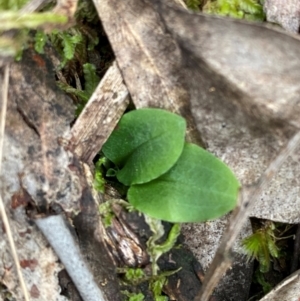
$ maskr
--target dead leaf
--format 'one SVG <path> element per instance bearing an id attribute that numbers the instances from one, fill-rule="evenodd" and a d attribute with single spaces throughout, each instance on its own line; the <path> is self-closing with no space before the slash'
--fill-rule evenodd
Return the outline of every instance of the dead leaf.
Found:
<path id="1" fill-rule="evenodd" d="M 72 101 L 56 86 L 53 61 L 55 57 L 51 49 L 47 48 L 45 55 L 38 55 L 31 49 L 24 52 L 22 62 L 11 64 L 11 71 L 9 97 L 4 141 L 2 169 L 0 174 L 1 192 L 9 217 L 25 280 L 32 298 L 38 301 L 53 300 L 65 301 L 66 297 L 61 295 L 57 275 L 62 270 L 63 266 L 45 238 L 32 221 L 32 216 L 36 217 L 37 213 L 46 215 L 57 210 L 64 211 L 68 218 L 72 218 L 81 210 L 82 202 L 88 201 L 92 202 L 91 192 L 79 161 L 66 147 L 65 138 L 69 136 L 70 127 L 74 114 Z M 107 264 L 107 258 L 106 249 L 95 238 L 95 232 L 100 221 L 97 211 L 96 203 L 93 203 L 93 216 L 88 212 L 80 215 L 81 220 L 80 224 L 86 235 L 85 239 L 93 237 L 88 245 L 80 246 L 85 250 L 91 251 L 86 258 L 88 263 L 92 263 L 92 271 L 103 272 L 103 263 Z M 18 301 L 23 299 L 12 261 L 4 228 L 0 226 L 1 242 L 1 252 L 0 269 L 1 281 Z M 100 288 L 109 295 L 108 289 L 114 290 L 114 296 L 119 295 L 118 286 L 114 287 L 116 279 L 111 261 L 105 271 L 111 277 L 110 284 Z M 98 287 L 104 273 L 97 273 Z"/>
<path id="2" fill-rule="evenodd" d="M 221 97 L 220 102 L 226 100 L 226 107 L 228 103 L 236 104 L 249 115 L 261 121 L 278 123 L 282 122 L 287 123 L 299 128 L 298 114 L 300 113 L 300 105 L 298 99 L 298 94 L 300 89 L 298 84 L 300 59 L 297 51 L 300 41 L 297 36 L 292 36 L 282 31 L 272 29 L 258 23 L 251 23 L 243 21 L 200 14 L 194 14 L 170 6 L 160 5 L 158 8 L 167 28 L 179 45 L 185 65 L 190 64 L 189 69 L 196 69 L 200 71 L 197 78 L 188 78 L 188 85 L 192 79 L 198 82 L 198 97 L 205 101 L 217 94 Z"/>
<path id="3" fill-rule="evenodd" d="M 297 0 L 264 0 L 264 10 L 266 14 L 268 21 L 280 24 L 283 28 L 290 32 L 299 33 L 300 25 L 300 2 Z"/>
<path id="4" fill-rule="evenodd" d="M 81 189 L 78 177 L 75 172 L 76 166 L 72 154 L 65 151 L 61 140 L 68 135 L 69 127 L 73 117 L 73 106 L 71 100 L 61 93 L 55 82 L 54 70 L 52 74 L 47 70 L 53 70 L 50 61 L 33 52 L 26 52 L 23 59 L 27 64 L 12 64 L 11 73 L 9 100 L 10 104 L 8 113 L 6 134 L 9 142 L 11 151 L 6 153 L 4 160 L 10 161 L 12 157 L 12 149 L 14 149 L 19 157 L 14 163 L 19 166 L 19 179 L 12 176 L 16 182 L 20 180 L 21 184 L 41 211 L 45 212 L 51 203 L 59 202 L 64 209 L 69 212 L 79 212 L 79 206 L 78 201 L 81 195 Z"/>
<path id="5" fill-rule="evenodd" d="M 167 33 L 162 20 L 151 2 L 131 0 L 121 2 L 114 0 L 110 1 L 106 0 L 93 0 L 94 3 L 109 39 L 125 82 L 136 108 L 147 107 L 160 107 L 179 114 L 183 116 L 187 119 L 191 140 L 201 142 L 199 135 L 195 130 L 195 125 L 189 110 L 189 94 L 185 86 L 181 70 L 181 57 L 180 50 L 171 36 Z"/>
<path id="6" fill-rule="evenodd" d="M 147 1 L 130 1 L 120 4 L 103 0 L 95 3 L 108 35 L 126 83 L 136 106 L 159 106 L 182 113 L 191 120 L 187 105 L 189 101 L 202 138 L 208 149 L 224 160 L 235 172 L 243 184 L 249 184 L 257 179 L 280 148 L 299 127 L 300 104 L 298 100 L 299 89 L 298 80 L 300 74 L 299 39 L 258 24 L 209 16 L 192 14 L 184 10 L 156 1 L 154 7 Z M 262 202 L 251 215 L 258 217 L 293 223 L 298 222 L 299 218 L 293 206 L 300 207 L 297 184 L 298 173 L 295 163 L 299 159 L 294 156 L 285 165 L 273 181 L 269 190 L 262 197 Z"/>
<path id="7" fill-rule="evenodd" d="M 217 155 L 231 167 L 243 184 L 249 184 L 254 182 L 266 168 L 271 160 L 278 152 L 281 146 L 286 143 L 299 126 L 300 103 L 298 98 L 300 87 L 298 81 L 300 74 L 300 57 L 298 53 L 300 42 L 298 38 L 256 23 L 248 23 L 236 20 L 193 14 L 167 6 L 161 5 L 160 11 L 170 32 L 179 44 L 183 55 L 186 73 L 190 87 L 192 112 L 202 137 L 209 150 Z M 259 203 L 251 214 L 256 217 L 291 223 L 297 223 L 300 219 L 297 208 L 300 209 L 299 186 L 299 156 L 295 155 L 290 157 L 273 180 L 268 191 L 264 192 Z"/>
<path id="8" fill-rule="evenodd" d="M 32 298 L 36 300 L 49 300 L 53 299 L 65 301 L 65 297 L 60 295 L 58 280 L 55 276 L 62 268 L 57 257 L 44 238 L 27 216 L 26 207 L 35 204 L 40 209 L 49 205 L 45 198 L 46 194 L 50 196 L 50 200 L 60 199 L 64 202 L 63 194 L 66 190 L 67 183 L 72 180 L 71 172 L 68 168 L 69 160 L 65 160 L 67 156 L 57 141 L 57 135 L 61 136 L 65 133 L 72 114 L 72 106 L 66 97 L 58 94 L 54 79 L 50 74 L 46 72 L 48 61 L 32 52 L 25 52 L 26 63 L 15 63 L 11 65 L 11 72 L 3 152 L 3 157 L 1 175 L 1 193 L 8 215 L 26 283 Z M 0 227 L 1 233 L 1 253 L 0 268 L 1 280 L 17 300 L 23 300 L 23 298 L 12 261 L 4 228 Z M 71 192 L 76 185 L 76 175 L 70 187 Z M 61 176 L 65 179 L 58 184 L 57 180 Z M 55 186 L 52 194 L 47 192 Z M 48 89 L 43 89 L 41 85 L 48 86 Z M 56 193 L 61 189 L 62 195 Z"/>

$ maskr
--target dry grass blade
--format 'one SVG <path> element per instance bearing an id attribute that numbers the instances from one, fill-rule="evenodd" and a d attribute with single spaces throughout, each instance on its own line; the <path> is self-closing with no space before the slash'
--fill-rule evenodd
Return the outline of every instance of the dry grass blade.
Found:
<path id="1" fill-rule="evenodd" d="M 266 190 L 273 176 L 278 172 L 282 165 L 289 156 L 292 155 L 295 150 L 300 144 L 300 133 L 298 131 L 276 157 L 269 165 L 269 166 L 257 182 L 257 183 L 251 186 L 246 186 L 241 189 L 238 201 L 239 206 L 234 213 L 231 218 L 229 226 L 224 235 L 211 265 L 205 277 L 202 288 L 195 300 L 196 301 L 207 301 L 222 276 L 231 265 L 230 251 L 249 214 L 262 192 Z"/>
<path id="2" fill-rule="evenodd" d="M 13 238 L 8 218 L 6 213 L 4 203 L 0 194 L 0 212 L 1 216 L 7 235 L 11 250 L 14 262 L 16 266 L 18 276 L 24 296 L 25 300 L 29 301 L 29 295 L 25 284 L 20 265 L 19 260 Z M 3 151 L 4 133 L 5 127 L 5 123 L 7 107 L 8 90 L 9 80 L 9 65 L 4 66 L 4 79 L 2 87 L 2 103 L 0 121 L 0 172 L 1 170 L 1 166 Z"/>

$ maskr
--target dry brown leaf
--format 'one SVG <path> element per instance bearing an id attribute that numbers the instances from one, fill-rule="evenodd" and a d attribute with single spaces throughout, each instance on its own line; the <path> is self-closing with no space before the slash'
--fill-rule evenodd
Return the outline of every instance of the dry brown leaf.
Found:
<path id="1" fill-rule="evenodd" d="M 249 184 L 257 180 L 281 147 L 299 127 L 299 118 L 300 108 L 299 95 L 300 57 L 298 53 L 300 41 L 297 37 L 256 24 L 229 19 L 192 14 L 165 6 L 160 6 L 160 10 L 170 33 L 174 36 L 181 48 L 185 62 L 186 73 L 189 80 L 191 95 L 191 108 L 202 138 L 207 145 L 208 149 L 224 160 L 234 171 L 243 184 Z M 268 190 L 264 192 L 259 203 L 251 214 L 256 217 L 291 223 L 296 223 L 300 221 L 299 211 L 300 207 L 299 188 L 299 155 L 294 155 L 289 158 L 280 171 L 274 178 Z"/>
<path id="2" fill-rule="evenodd" d="M 266 14 L 267 19 L 269 22 L 273 22 L 281 25 L 285 29 L 290 32 L 299 33 L 300 25 L 300 2 L 297 0 L 264 0 L 264 10 Z"/>
<path id="3" fill-rule="evenodd" d="M 52 67 L 45 65 L 50 62 L 31 52 L 27 52 L 23 54 L 26 62 L 11 64 L 11 71 L 5 134 L 1 175 L 1 193 L 8 212 L 14 239 L 20 260 L 20 264 L 31 299 L 40 300 L 67 300 L 64 296 L 60 295 L 60 289 L 56 275 L 63 267 L 43 236 L 27 216 L 26 209 L 30 204 L 35 205 L 41 210 L 45 210 L 49 205 L 46 199 L 48 195 L 50 200 L 61 199 L 70 212 L 71 207 L 64 198 L 73 195 L 78 198 L 80 191 L 74 190 L 76 186 L 76 176 L 72 177 L 68 166 L 69 162 L 67 154 L 58 143 L 57 138 L 65 134 L 72 116 L 72 106 L 69 100 L 64 96 L 59 94 L 55 85 L 54 76 L 45 71 Z M 0 269 L 1 281 L 13 295 L 16 300 L 23 300 L 23 298 L 13 265 L 6 237 L 5 231 L 1 226 L 1 252 Z M 68 182 L 75 178 L 74 182 L 67 190 Z"/>
<path id="4" fill-rule="evenodd" d="M 87 262 L 94 268 L 90 270 L 96 274 L 95 280 L 97 284 L 107 295 L 114 294 L 113 300 L 119 300 L 119 292 L 113 267 L 105 248 L 101 244 L 101 237 L 94 238 L 100 222 L 96 203 L 93 198 L 80 162 L 68 149 L 64 138 L 69 136 L 74 110 L 72 102 L 56 85 L 55 80 L 54 67 L 50 58 L 55 59 L 51 50 L 47 47 L 45 55 L 41 56 L 30 50 L 24 52 L 22 62 L 12 64 L 3 154 L 2 170 L 0 175 L 1 192 L 10 220 L 13 234 L 26 284 L 31 298 L 38 301 L 51 300 L 64 301 L 68 299 L 60 294 L 60 288 L 57 275 L 63 268 L 56 255 L 34 223 L 32 219 L 55 212 L 63 212 L 71 219 L 79 212 L 76 221 L 80 227 L 79 237 L 83 236 L 79 244 Z M 1 255 L 0 266 L 1 283 L 5 285 L 17 300 L 22 300 L 22 296 L 7 242 L 4 228 L 0 227 L 1 240 L 0 251 Z M 101 285 L 107 280 L 108 284 L 103 287 Z"/>
<path id="5" fill-rule="evenodd" d="M 19 175 L 21 184 L 41 211 L 45 211 L 51 203 L 57 202 L 68 212 L 77 212 L 80 210 L 78 201 L 81 195 L 81 186 L 75 172 L 71 171 L 71 166 L 76 164 L 73 160 L 72 155 L 64 151 L 63 138 L 67 136 L 69 130 L 69 126 L 72 121 L 74 109 L 71 100 L 61 94 L 54 80 L 54 73 L 48 73 L 52 66 L 46 66 L 51 63 L 35 53 L 28 53 L 24 55 L 23 61 L 27 64 L 13 64 L 10 91 L 9 97 L 11 114 L 15 117 L 9 116 L 7 119 L 7 127 L 6 136 L 14 138 L 14 141 L 10 141 L 10 147 L 16 146 L 16 151 L 21 153 L 18 168 L 22 165 Z"/>
<path id="6" fill-rule="evenodd" d="M 136 108 L 149 107 L 159 107 L 179 114 L 185 117 L 188 122 L 190 140 L 201 142 L 198 134 L 195 130 L 195 125 L 189 110 L 189 95 L 184 83 L 181 71 L 181 56 L 180 51 L 176 43 L 166 31 L 162 20 L 153 6 L 152 2 L 131 0 L 125 1 L 93 0 L 94 3 L 109 39 L 125 82 Z"/>
<path id="7" fill-rule="evenodd" d="M 300 60 L 298 55 L 299 39 L 279 31 L 273 30 L 259 24 L 202 15 L 197 15 L 157 2 L 154 8 L 149 2 L 131 0 L 120 4 L 113 1 L 100 0 L 95 3 L 114 50 L 128 88 L 137 107 L 148 106 L 158 106 L 180 113 L 191 120 L 187 105 L 189 101 L 202 138 L 209 149 L 231 166 L 243 184 L 249 184 L 256 180 L 267 166 L 270 161 L 299 125 L 300 104 L 298 98 L 300 88 L 298 84 Z M 295 155 L 285 165 L 273 181 L 270 188 L 262 197 L 263 202 L 253 211 L 252 216 L 286 222 L 297 223 L 300 219 L 294 207 L 300 208 L 300 200 L 298 196 L 298 171 L 295 163 L 299 160 Z"/>

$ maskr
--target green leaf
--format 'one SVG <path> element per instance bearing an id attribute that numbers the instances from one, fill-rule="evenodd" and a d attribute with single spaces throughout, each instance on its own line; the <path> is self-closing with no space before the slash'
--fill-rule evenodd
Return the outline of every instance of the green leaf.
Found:
<path id="1" fill-rule="evenodd" d="M 115 177 L 117 173 L 118 172 L 114 169 L 113 168 L 109 168 L 106 173 L 106 176 L 109 177 Z"/>
<path id="2" fill-rule="evenodd" d="M 268 235 L 267 239 L 267 243 L 269 252 L 272 257 L 277 258 L 279 257 L 279 249 L 276 244 L 276 243 L 272 237 Z"/>
<path id="3" fill-rule="evenodd" d="M 181 156 L 175 165 L 167 173 L 156 179 L 148 183 L 141 185 L 135 185 L 131 186 L 128 192 L 128 200 L 136 209 L 150 216 L 171 222 L 200 222 L 220 217 L 231 210 L 236 206 L 236 202 L 239 185 L 238 181 L 230 169 L 225 164 L 208 152 L 194 144 L 186 144 Z"/>
<path id="4" fill-rule="evenodd" d="M 132 282 L 137 281 L 143 279 L 145 276 L 145 274 L 141 268 L 129 268 L 125 270 L 127 271 L 126 272 L 124 276 L 126 280 L 130 282 L 131 280 Z"/>
<path id="5" fill-rule="evenodd" d="M 90 97 L 96 88 L 100 80 L 96 73 L 96 68 L 93 64 L 87 63 L 83 65 L 83 69 L 85 82 L 85 89 L 84 89 L 87 94 Z"/>
<path id="6" fill-rule="evenodd" d="M 44 52 L 44 47 L 48 39 L 47 34 L 46 34 L 42 31 L 38 30 L 35 35 L 34 40 L 35 38 L 35 42 L 34 47 L 37 52 L 41 54 L 45 53 Z"/>
<path id="7" fill-rule="evenodd" d="M 263 21 L 265 18 L 262 5 L 260 4 L 258 0 L 208 0 L 203 8 L 203 12 L 216 14 L 225 16 L 229 16 L 235 18 L 253 20 L 259 21 Z"/>
<path id="8" fill-rule="evenodd" d="M 1 0 L 0 3 L 0 10 L 11 10 L 16 11 L 23 7 L 28 1 L 29 0 Z"/>
<path id="9" fill-rule="evenodd" d="M 63 33 L 61 34 L 63 45 L 63 49 L 64 55 L 67 60 L 71 60 L 74 56 L 76 46 L 79 42 L 79 39 L 75 38 L 74 40 L 74 37 L 67 33 Z"/>
<path id="10" fill-rule="evenodd" d="M 145 298 L 143 294 L 141 293 L 137 293 L 139 294 L 135 294 L 131 295 L 128 301 L 141 301 L 145 300 Z"/>
<path id="11" fill-rule="evenodd" d="M 182 152 L 184 145 L 184 139 L 186 126 L 186 122 L 182 117 L 164 110 L 148 108 L 132 111 L 124 115 L 104 146 L 102 150 L 106 157 L 118 166 L 119 170 L 117 173 L 117 177 L 120 182 L 126 185 L 145 183 L 150 181 L 160 176 L 165 173 L 176 163 Z"/>
<path id="12" fill-rule="evenodd" d="M 200 10 L 201 0 L 187 0 L 186 3 L 188 8 L 195 11 L 199 11 Z"/>
<path id="13" fill-rule="evenodd" d="M 152 292 L 154 296 L 154 300 L 157 301 L 166 301 L 169 299 L 165 296 L 160 295 L 162 294 L 163 285 L 164 286 L 167 280 L 166 277 L 162 276 L 152 281 L 151 280 L 149 285 Z"/>
<path id="14" fill-rule="evenodd" d="M 258 14 L 263 14 L 263 10 L 262 5 L 260 5 L 257 1 L 253 0 L 244 0 L 239 2 L 239 6 L 244 12 L 249 13 L 253 15 Z"/>
<path id="15" fill-rule="evenodd" d="M 145 300 L 145 296 L 141 293 L 131 293 L 127 291 L 123 291 L 121 292 L 129 298 L 129 299 L 126 300 L 129 301 L 143 301 Z"/>
<path id="16" fill-rule="evenodd" d="M 89 100 L 89 96 L 85 91 L 79 90 L 65 83 L 61 82 L 57 82 L 57 84 L 61 89 L 67 93 L 73 94 L 81 99 L 85 103 Z"/>
<path id="17" fill-rule="evenodd" d="M 80 116 L 79 115 L 83 109 L 90 98 L 92 94 L 96 88 L 100 80 L 96 73 L 96 68 L 93 64 L 87 63 L 83 65 L 84 78 L 85 84 L 84 91 L 77 90 L 78 92 L 73 93 L 78 96 L 82 101 L 77 105 L 76 112 L 76 116 Z"/>
<path id="18" fill-rule="evenodd" d="M 255 258 L 257 259 L 259 255 L 258 255 L 261 251 L 261 245 L 264 238 L 263 233 L 260 231 L 256 231 L 251 235 L 242 240 L 242 244 L 245 249 L 246 252 L 249 259 L 253 259 Z"/>
<path id="19" fill-rule="evenodd" d="M 102 158 L 100 158 L 95 165 L 95 170 L 93 187 L 98 191 L 102 193 L 104 193 L 105 189 L 105 181 L 103 175 L 103 170 L 102 166 L 106 163 L 106 158 L 104 157 Z"/>
<path id="20" fill-rule="evenodd" d="M 262 287 L 264 294 L 268 294 L 267 293 L 272 290 L 273 286 L 266 280 L 264 275 L 263 272 L 259 271 L 261 270 L 259 269 L 258 268 L 254 274 L 254 283 L 259 283 Z"/>
<path id="21" fill-rule="evenodd" d="M 67 16 L 57 15 L 51 12 L 37 13 L 27 13 L 8 11 L 0 11 L 0 16 L 1 30 L 19 29 L 24 28 L 36 28 L 39 26 L 47 24 L 63 24 L 67 22 Z"/>

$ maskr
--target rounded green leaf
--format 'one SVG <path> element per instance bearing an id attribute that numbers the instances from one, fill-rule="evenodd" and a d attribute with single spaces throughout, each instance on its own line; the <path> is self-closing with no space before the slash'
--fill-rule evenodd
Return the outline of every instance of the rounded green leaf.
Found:
<path id="1" fill-rule="evenodd" d="M 186 127 L 186 122 L 182 117 L 164 110 L 148 108 L 132 111 L 124 115 L 115 129 L 103 147 L 102 151 L 106 157 L 118 166 L 117 178 L 123 184 L 128 185 L 148 182 L 160 176 L 166 172 L 176 163 L 182 152 L 184 145 L 184 139 Z"/>
<path id="2" fill-rule="evenodd" d="M 233 209 L 236 205 L 237 195 L 239 187 L 239 182 L 229 168 L 221 161 L 205 150 L 193 144 L 185 144 L 182 154 L 176 164 L 165 174 L 151 182 L 140 185 L 135 185 L 131 186 L 128 192 L 128 200 L 136 209 L 152 217 L 171 222 L 200 222 L 210 220 L 221 216 Z"/>

